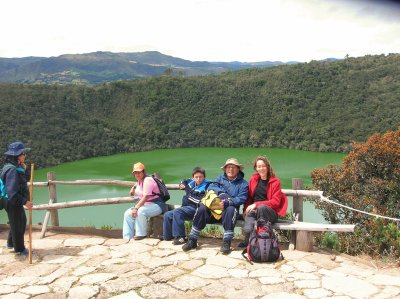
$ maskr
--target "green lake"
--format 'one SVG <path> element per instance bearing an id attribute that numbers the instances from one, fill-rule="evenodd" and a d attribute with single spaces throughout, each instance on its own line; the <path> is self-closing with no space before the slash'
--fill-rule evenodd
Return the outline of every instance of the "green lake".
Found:
<path id="1" fill-rule="evenodd" d="M 166 183 L 179 183 L 182 179 L 191 177 L 191 171 L 196 165 L 205 168 L 208 179 L 212 180 L 223 171 L 220 168 L 228 158 L 235 157 L 244 165 L 245 178 L 248 180 L 253 172 L 252 162 L 257 155 L 265 155 L 269 158 L 277 176 L 281 180 L 283 189 L 291 189 L 292 178 L 303 178 L 304 187 L 311 185 L 310 173 L 315 168 L 320 168 L 330 164 L 340 164 L 345 154 L 312 152 L 296 150 L 260 148 L 191 148 L 189 149 L 169 149 L 144 152 L 121 154 L 110 156 L 93 158 L 59 165 L 54 167 L 36 170 L 34 177 L 35 182 L 46 182 L 46 174 L 50 171 L 56 173 L 56 180 L 85 180 L 90 179 L 129 180 L 133 181 L 131 170 L 132 164 L 139 161 L 145 164 L 148 173 L 159 172 Z M 93 227 L 112 226 L 112 228 L 121 228 L 124 211 L 132 205 L 129 204 L 109 205 L 63 209 L 59 210 L 59 221 L 61 226 L 74 226 Z M 129 196 L 129 187 L 99 186 L 65 186 L 57 185 L 57 201 L 61 202 L 88 199 L 118 197 Z M 304 202 L 304 221 L 317 222 L 324 222 L 323 218 L 310 202 Z M 35 187 L 33 193 L 34 204 L 48 203 L 48 189 L 43 187 Z M 171 191 L 172 197 L 168 203 L 180 205 L 183 191 Z M 33 224 L 43 222 L 45 211 L 33 211 Z M 6 212 L 0 211 L 0 223 L 6 223 Z M 289 212 L 291 208 L 291 198 L 289 198 Z"/>

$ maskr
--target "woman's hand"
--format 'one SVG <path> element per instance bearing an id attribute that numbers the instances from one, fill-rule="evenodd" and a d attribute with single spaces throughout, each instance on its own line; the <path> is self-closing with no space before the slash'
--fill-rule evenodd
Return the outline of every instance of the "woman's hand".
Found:
<path id="1" fill-rule="evenodd" d="M 27 209 L 31 210 L 33 205 L 31 201 L 28 200 L 25 204 L 26 208 L 29 208 Z"/>
<path id="2" fill-rule="evenodd" d="M 135 206 L 132 210 L 132 217 L 135 218 L 136 218 L 138 210 Z"/>
<path id="3" fill-rule="evenodd" d="M 134 196 L 135 188 L 135 186 L 133 186 L 130 190 L 130 196 Z"/>
<path id="4" fill-rule="evenodd" d="M 245 214 L 246 215 L 248 215 L 251 211 L 256 209 L 256 205 L 254 204 L 249 205 L 246 209 Z"/>

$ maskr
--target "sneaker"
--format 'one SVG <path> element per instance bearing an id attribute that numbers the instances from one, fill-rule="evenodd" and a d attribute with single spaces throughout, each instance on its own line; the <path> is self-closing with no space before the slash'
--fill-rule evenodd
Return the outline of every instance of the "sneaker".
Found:
<path id="1" fill-rule="evenodd" d="M 14 253 L 17 255 L 26 256 L 30 255 L 29 254 L 29 253 L 28 249 L 25 248 L 23 251 Z"/>
<path id="2" fill-rule="evenodd" d="M 230 249 L 231 243 L 231 241 L 229 240 L 224 240 L 220 250 L 223 254 L 229 254 L 231 251 L 231 247 Z"/>
<path id="3" fill-rule="evenodd" d="M 188 239 L 187 243 L 182 246 L 182 250 L 185 251 L 189 251 L 189 250 L 197 248 L 197 240 L 193 239 Z"/>
<path id="4" fill-rule="evenodd" d="M 134 240 L 141 240 L 147 237 L 145 236 L 134 236 Z"/>
<path id="5" fill-rule="evenodd" d="M 187 239 L 183 237 L 176 237 L 173 241 L 173 243 L 172 241 L 173 245 L 182 245 L 186 243 L 187 241 Z"/>
<path id="6" fill-rule="evenodd" d="M 246 248 L 248 245 L 248 241 L 243 241 L 239 243 L 238 246 L 240 248 Z"/>

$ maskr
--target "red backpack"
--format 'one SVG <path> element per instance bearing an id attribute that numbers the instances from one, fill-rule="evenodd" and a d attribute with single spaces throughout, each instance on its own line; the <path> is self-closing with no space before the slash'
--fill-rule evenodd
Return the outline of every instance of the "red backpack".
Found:
<path id="1" fill-rule="evenodd" d="M 249 240 L 247 248 L 243 250 L 242 254 L 245 259 L 252 263 L 252 261 L 257 262 L 273 262 L 277 261 L 281 257 L 283 260 L 283 256 L 281 252 L 279 247 L 279 243 L 275 234 L 272 227 L 271 223 L 263 219 L 259 219 L 254 222 L 254 226 L 249 238 Z M 244 254 L 247 253 L 247 256 Z"/>

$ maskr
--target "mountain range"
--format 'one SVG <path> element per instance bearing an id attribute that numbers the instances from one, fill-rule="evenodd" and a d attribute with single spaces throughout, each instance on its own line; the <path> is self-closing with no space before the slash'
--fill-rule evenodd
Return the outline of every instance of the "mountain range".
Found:
<path id="1" fill-rule="evenodd" d="M 279 61 L 247 62 L 221 62 L 191 61 L 166 55 L 155 51 L 140 52 L 132 53 L 122 53 L 102 52 L 97 52 L 82 54 L 67 54 L 56 57 L 34 57 L 12 58 L 0 58 L 0 82 L 5 83 L 46 84 L 86 84 L 91 85 L 113 81 L 137 79 L 152 76 L 159 76 L 165 74 L 180 76 L 191 76 L 196 75 L 219 74 L 228 71 L 233 71 L 246 68 L 262 68 L 276 66 L 286 64 L 296 64 L 296 61 L 283 62 Z"/>

